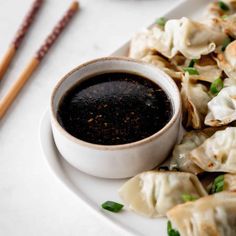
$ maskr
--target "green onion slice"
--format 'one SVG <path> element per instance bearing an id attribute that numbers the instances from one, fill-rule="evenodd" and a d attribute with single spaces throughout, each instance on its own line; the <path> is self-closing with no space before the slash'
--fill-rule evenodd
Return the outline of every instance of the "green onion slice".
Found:
<path id="1" fill-rule="evenodd" d="M 111 201 L 107 201 L 105 202 L 101 205 L 103 209 L 105 209 L 112 212 L 118 212 L 125 206 L 123 205 L 122 204 Z"/>
<path id="2" fill-rule="evenodd" d="M 228 5 L 222 1 L 218 1 L 218 6 L 224 11 L 229 11 L 230 9 Z"/>
<path id="3" fill-rule="evenodd" d="M 190 62 L 188 67 L 193 68 L 195 64 L 197 61 L 196 59 L 192 59 Z"/>
<path id="4" fill-rule="evenodd" d="M 184 70 L 184 71 L 189 73 L 191 75 L 199 75 L 199 73 L 196 68 L 191 67 L 187 67 L 182 69 Z"/>
<path id="5" fill-rule="evenodd" d="M 210 90 L 212 94 L 217 95 L 224 86 L 223 81 L 221 78 L 219 78 L 214 81 L 212 83 L 210 87 Z"/>
<path id="6" fill-rule="evenodd" d="M 224 175 L 221 175 L 216 178 L 215 179 L 213 182 L 213 183 L 210 193 L 217 193 L 223 191 L 224 187 Z"/>
<path id="7" fill-rule="evenodd" d="M 176 230 L 173 229 L 170 221 L 168 221 L 167 224 L 167 230 L 168 236 L 180 236 L 180 233 Z"/>
<path id="8" fill-rule="evenodd" d="M 198 199 L 198 197 L 193 195 L 185 194 L 184 195 L 183 193 L 182 198 L 184 201 L 185 202 L 194 201 Z"/>
<path id="9" fill-rule="evenodd" d="M 221 50 L 224 51 L 225 51 L 226 47 L 232 42 L 231 38 L 228 37 L 224 39 L 223 44 Z"/>
<path id="10" fill-rule="evenodd" d="M 159 26 L 164 27 L 167 21 L 167 19 L 163 17 L 161 17 L 157 19 L 156 22 Z"/>

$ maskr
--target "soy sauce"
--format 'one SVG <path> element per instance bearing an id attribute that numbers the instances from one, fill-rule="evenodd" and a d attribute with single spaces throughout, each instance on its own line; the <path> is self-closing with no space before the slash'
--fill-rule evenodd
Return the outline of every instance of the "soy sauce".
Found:
<path id="1" fill-rule="evenodd" d="M 116 73 L 108 73 L 96 75 L 91 78 L 87 79 L 83 82 L 77 84 L 68 91 L 61 100 L 59 106 L 57 115 L 58 120 L 65 130 L 75 137 L 84 141 L 95 144 L 106 145 L 115 145 L 131 143 L 149 137 L 164 127 L 172 117 L 173 109 L 170 101 L 166 93 L 155 83 L 148 79 L 136 74 L 118 72 Z"/>

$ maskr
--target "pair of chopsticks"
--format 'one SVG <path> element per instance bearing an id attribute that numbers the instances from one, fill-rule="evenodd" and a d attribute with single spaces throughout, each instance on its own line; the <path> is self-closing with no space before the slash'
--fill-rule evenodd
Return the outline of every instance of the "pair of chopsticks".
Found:
<path id="1" fill-rule="evenodd" d="M 38 50 L 34 56 L 30 61 L 14 84 L 12 86 L 7 93 L 0 102 L 0 120 L 6 112 L 13 102 L 16 97 L 27 81 L 40 64 L 43 59 L 51 47 L 58 38 L 62 31 L 68 24 L 77 11 L 79 7 L 78 1 L 74 1 L 61 19 L 56 25 L 43 44 Z M 23 39 L 28 31 L 35 18 L 35 17 L 43 3 L 44 0 L 35 0 L 30 10 L 26 16 L 22 24 L 19 29 L 15 38 L 6 53 L 3 59 L 0 63 L 0 80 L 2 79 L 8 68 L 23 40 Z"/>

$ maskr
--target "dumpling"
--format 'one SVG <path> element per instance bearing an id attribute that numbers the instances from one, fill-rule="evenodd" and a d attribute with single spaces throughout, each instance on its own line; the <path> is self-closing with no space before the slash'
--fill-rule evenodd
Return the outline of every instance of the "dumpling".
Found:
<path id="1" fill-rule="evenodd" d="M 213 56 L 214 55 L 208 54 L 210 55 L 204 55 L 199 59 L 194 61 L 194 67 L 197 71 L 199 75 L 191 75 L 189 76 L 191 80 L 198 81 L 205 81 L 211 83 L 216 79 L 222 76 L 222 71 L 218 66 L 216 61 Z M 182 55 L 178 55 L 178 57 L 176 55 L 172 60 L 171 58 L 171 62 L 179 68 L 180 68 L 181 71 L 184 72 L 184 68 L 188 67 L 191 61 L 192 60 L 188 59 L 183 60 L 182 58 L 183 56 Z M 179 61 L 183 63 L 176 63 L 176 61 L 178 62 L 175 57 L 179 58 L 180 58 Z"/>
<path id="2" fill-rule="evenodd" d="M 220 126 L 228 124 L 236 120 L 236 86 L 230 86 L 222 89 L 217 96 L 212 99 L 208 104 L 208 113 L 205 119 L 205 124 L 211 126 Z"/>
<path id="3" fill-rule="evenodd" d="M 231 78 L 228 78 L 224 79 L 224 87 L 236 86 L 236 79 Z"/>
<path id="4" fill-rule="evenodd" d="M 170 163 L 170 169 L 178 168 L 181 171 L 190 172 L 196 174 L 201 173 L 203 170 L 196 165 L 191 159 L 190 161 L 189 155 L 190 151 L 191 151 L 202 144 L 209 136 L 207 136 L 204 132 L 200 131 L 190 131 L 192 132 L 187 132 L 184 136 L 180 144 L 178 144 L 174 147 L 171 158 Z"/>
<path id="5" fill-rule="evenodd" d="M 224 177 L 224 184 L 223 191 L 232 191 L 236 192 L 236 174 L 225 174 Z"/>
<path id="6" fill-rule="evenodd" d="M 222 71 L 223 70 L 219 69 L 217 65 L 214 65 L 200 66 L 197 64 L 196 63 L 195 67 L 199 73 L 199 76 L 196 76 L 197 81 L 198 80 L 205 81 L 211 83 L 217 79 L 217 78 L 221 77 Z M 193 79 L 194 79 L 194 76 L 190 77 Z"/>
<path id="7" fill-rule="evenodd" d="M 218 31 L 204 24 L 197 22 L 195 22 L 185 17 L 178 20 L 170 20 L 166 23 L 165 27 L 164 32 L 158 28 L 153 31 L 153 35 L 152 48 L 169 58 L 173 58 L 180 51 L 186 58 L 195 59 L 199 59 L 202 55 L 206 55 L 214 51 L 217 45 L 221 45 L 226 37 L 226 35 L 220 31 Z"/>
<path id="8" fill-rule="evenodd" d="M 150 44 L 149 42 L 153 36 L 151 30 L 145 30 L 145 31 L 137 33 L 132 39 L 130 44 L 129 53 L 129 57 L 136 59 L 140 59 L 146 56 L 146 55 L 153 54 L 153 52 L 149 45 Z"/>
<path id="9" fill-rule="evenodd" d="M 186 73 L 184 78 L 183 79 L 181 93 L 183 105 L 183 111 L 185 115 L 184 120 L 184 122 L 185 126 L 189 127 L 193 127 L 195 129 L 199 129 L 203 127 L 204 120 L 208 110 L 207 105 L 208 103 L 211 99 L 211 97 L 206 86 L 199 83 L 197 83 L 191 80 L 188 73 Z"/>
<path id="10" fill-rule="evenodd" d="M 189 154 L 191 160 L 202 169 L 209 172 L 221 172 L 236 173 L 236 127 L 229 127 L 224 130 L 218 131 L 212 136 L 203 142 L 200 146 L 193 150 Z"/>
<path id="11" fill-rule="evenodd" d="M 219 193 L 202 198 L 193 202 L 188 202 L 184 204 L 179 205 L 167 212 L 167 217 L 171 222 L 173 227 L 178 231 L 181 236 L 236 236 L 236 192 L 221 192 Z"/>
<path id="12" fill-rule="evenodd" d="M 219 68 L 220 68 L 224 71 L 227 76 L 231 78 L 236 79 L 236 40 L 232 42 L 226 47 L 226 48 L 224 53 L 219 53 L 217 56 L 217 60 Z"/>
<path id="13" fill-rule="evenodd" d="M 211 83 L 222 75 L 222 71 L 218 66 L 216 61 L 212 55 L 210 53 L 209 55 L 201 56 L 201 58 L 194 63 L 194 68 L 198 71 L 199 75 L 191 75 L 189 76 L 191 80 L 198 81 L 205 81 Z M 176 66 L 179 67 L 183 72 L 184 70 L 183 69 L 189 66 L 191 60 L 188 59 L 181 65 Z M 173 62 L 173 59 L 170 61 Z M 175 63 L 174 63 L 175 65 L 177 64 Z"/>
<path id="14" fill-rule="evenodd" d="M 136 59 L 140 59 L 149 54 L 154 54 L 157 52 L 170 59 L 176 56 L 179 52 L 183 54 L 186 58 L 195 59 L 199 59 L 202 55 L 206 55 L 214 51 L 217 45 L 221 45 L 226 37 L 224 33 L 220 31 L 201 23 L 195 22 L 185 17 L 177 20 L 169 20 L 165 25 L 164 30 L 156 26 L 149 30 L 136 34 L 131 41 L 130 48 L 129 56 Z"/>
<path id="15" fill-rule="evenodd" d="M 208 195 L 196 176 L 190 173 L 178 172 L 168 172 L 148 171 L 140 174 L 134 177 L 129 180 L 123 185 L 119 191 L 119 193 L 124 202 L 128 207 L 131 210 L 139 214 L 150 217 L 154 217 L 165 216 L 167 211 L 176 205 L 184 202 L 183 197 L 184 194 L 188 194 L 192 196 L 199 197 Z"/>
<path id="16" fill-rule="evenodd" d="M 200 66 L 197 64 L 195 64 L 194 68 L 198 71 L 199 75 L 191 75 L 189 76 L 192 81 L 203 81 L 211 83 L 217 79 L 217 78 L 221 77 L 222 73 L 222 70 L 217 67 L 219 66 L 216 65 Z"/>
<path id="17" fill-rule="evenodd" d="M 184 17 L 178 21 L 180 23 L 179 27 L 176 31 L 174 37 L 174 45 L 184 56 L 188 58 L 199 59 L 202 55 L 206 55 L 214 51 L 217 45 L 221 45 L 225 38 L 225 34 L 210 27 L 204 24 L 197 22 L 192 21 Z M 170 22 L 170 27 L 174 27 L 174 25 L 172 26 Z M 168 21 L 166 26 L 168 28 Z"/>
<path id="18" fill-rule="evenodd" d="M 225 33 L 229 35 L 234 38 L 236 38 L 236 25 L 235 27 L 236 21 L 236 14 L 234 14 L 229 16 L 225 19 L 220 19 L 219 22 L 221 23 L 219 23 L 223 29 Z"/>
<path id="19" fill-rule="evenodd" d="M 179 70 L 178 69 L 175 65 L 171 64 L 168 60 L 159 55 L 148 55 L 144 57 L 141 60 L 152 64 L 158 67 L 165 72 L 171 77 L 174 79 L 181 81 L 181 79 L 183 74 L 184 73 Z"/>
<path id="20" fill-rule="evenodd" d="M 218 1 L 213 2 L 209 4 L 207 14 L 207 16 L 214 17 L 220 17 L 224 15 L 230 15 L 236 12 L 236 0 L 222 0 L 222 2 L 224 2 L 229 8 L 229 10 L 225 11 L 224 10 L 220 8 Z"/>

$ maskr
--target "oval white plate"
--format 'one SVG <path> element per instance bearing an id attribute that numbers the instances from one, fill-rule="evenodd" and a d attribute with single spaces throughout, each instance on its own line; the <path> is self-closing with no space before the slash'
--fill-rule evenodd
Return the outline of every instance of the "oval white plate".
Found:
<path id="1" fill-rule="evenodd" d="M 165 218 L 155 219 L 150 219 L 139 216 L 125 209 L 119 213 L 111 213 L 100 208 L 100 204 L 106 201 L 111 200 L 121 202 L 117 191 L 126 180 L 112 180 L 97 178 L 86 174 L 76 169 L 66 162 L 63 157 L 59 154 L 54 142 L 51 129 L 49 114 L 49 112 L 46 112 L 43 117 L 40 127 L 40 139 L 41 147 L 49 167 L 56 177 L 83 202 L 93 210 L 93 212 L 97 214 L 104 219 L 113 224 L 113 226 L 126 233 L 126 235 L 145 236 L 162 236 L 167 235 L 166 228 L 167 221 Z"/>

